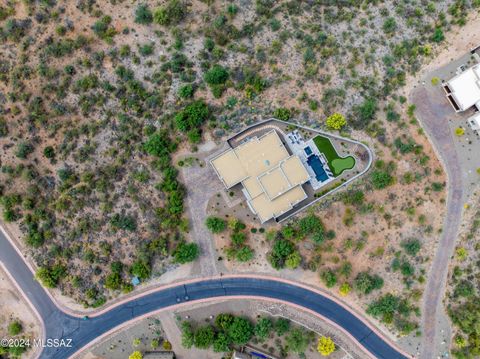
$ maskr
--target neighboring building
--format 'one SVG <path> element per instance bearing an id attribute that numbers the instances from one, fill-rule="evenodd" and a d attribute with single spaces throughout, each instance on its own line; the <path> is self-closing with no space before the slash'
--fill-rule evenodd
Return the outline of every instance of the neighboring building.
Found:
<path id="1" fill-rule="evenodd" d="M 468 122 L 473 131 L 478 135 L 480 135 L 480 113 L 477 113 L 477 114 L 473 116 L 468 119 Z"/>
<path id="2" fill-rule="evenodd" d="M 252 359 L 252 356 L 246 353 L 242 353 L 237 351 L 234 351 L 232 357 L 232 359 Z"/>
<path id="3" fill-rule="evenodd" d="M 214 158 L 210 162 L 227 189 L 241 183 L 243 187 L 243 192 L 247 199 L 248 204 L 253 213 L 257 215 L 262 223 L 285 213 L 292 209 L 295 205 L 307 198 L 307 194 L 301 185 L 310 180 L 310 176 L 299 157 L 295 155 L 291 155 L 274 129 L 258 137 L 251 137 L 236 147 L 227 150 Z"/>
<path id="4" fill-rule="evenodd" d="M 159 351 L 157 352 L 146 352 L 143 356 L 144 359 L 175 359 L 175 355 L 173 351 Z"/>
<path id="5" fill-rule="evenodd" d="M 462 112 L 474 107 L 478 110 L 480 110 L 480 64 L 477 64 L 468 69 L 465 70 L 444 84 L 443 87 L 447 95 L 447 97 L 456 112 Z"/>

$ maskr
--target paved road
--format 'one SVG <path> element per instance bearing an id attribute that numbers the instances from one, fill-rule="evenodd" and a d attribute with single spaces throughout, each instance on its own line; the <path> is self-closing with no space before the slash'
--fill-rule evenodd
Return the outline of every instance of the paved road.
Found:
<path id="1" fill-rule="evenodd" d="M 448 186 L 447 211 L 444 221 L 443 231 L 437 247 L 437 251 L 432 263 L 424 296 L 423 311 L 423 337 L 421 358 L 435 358 L 438 354 L 439 334 L 436 325 L 439 321 L 440 316 L 445 316 L 445 310 L 442 306 L 442 300 L 444 296 L 447 277 L 449 260 L 453 253 L 462 215 L 464 194 L 463 187 L 462 168 L 455 148 L 454 139 L 449 127 L 446 123 L 449 114 L 454 112 L 438 88 L 421 86 L 413 91 L 411 98 L 417 109 L 416 113 L 421 121 L 443 163 L 448 175 Z"/>
<path id="2" fill-rule="evenodd" d="M 34 279 L 28 267 L 6 238 L 0 232 L 0 259 L 9 272 L 13 274 L 18 284 L 38 311 L 45 325 L 46 338 L 57 338 L 72 339 L 73 347 L 69 348 L 44 348 L 40 358 L 57 359 L 67 358 L 78 350 L 109 330 L 118 326 L 127 321 L 148 313 L 180 303 L 190 302 L 203 299 L 230 296 L 254 296 L 282 300 L 311 310 L 331 320 L 346 330 L 377 358 L 406 358 L 374 332 L 361 320 L 343 307 L 322 295 L 304 288 L 271 279 L 262 279 L 249 277 L 225 278 L 202 280 L 194 283 L 167 288 L 132 300 L 126 303 L 113 308 L 101 315 L 84 320 L 66 314 L 56 307 L 44 290 Z"/>

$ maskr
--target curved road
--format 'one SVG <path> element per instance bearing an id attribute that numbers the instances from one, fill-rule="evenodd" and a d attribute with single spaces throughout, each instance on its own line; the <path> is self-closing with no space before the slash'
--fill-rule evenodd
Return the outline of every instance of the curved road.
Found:
<path id="1" fill-rule="evenodd" d="M 45 347 L 40 356 L 42 358 L 54 359 L 67 358 L 106 332 L 130 320 L 161 309 L 184 303 L 212 298 L 248 296 L 275 299 L 297 305 L 317 313 L 335 323 L 346 331 L 376 358 L 407 358 L 391 344 L 387 342 L 360 319 L 342 306 L 320 294 L 305 288 L 273 279 L 247 277 L 207 279 L 161 289 L 119 305 L 99 315 L 86 320 L 66 314 L 58 308 L 38 282 L 36 282 L 31 271 L 3 233 L 0 233 L 0 260 L 40 315 L 45 327 L 46 338 L 55 338 L 72 339 L 72 347 L 55 348 Z"/>

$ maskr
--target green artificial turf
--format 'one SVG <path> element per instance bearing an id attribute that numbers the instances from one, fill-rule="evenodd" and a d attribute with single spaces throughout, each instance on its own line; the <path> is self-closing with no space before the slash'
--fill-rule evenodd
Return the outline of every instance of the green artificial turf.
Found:
<path id="1" fill-rule="evenodd" d="M 355 165 L 355 160 L 352 156 L 348 156 L 344 158 L 340 157 L 329 139 L 325 137 L 318 135 L 313 140 L 320 152 L 324 154 L 327 160 L 328 164 L 334 175 L 336 177 L 342 174 L 346 170 L 352 169 Z"/>

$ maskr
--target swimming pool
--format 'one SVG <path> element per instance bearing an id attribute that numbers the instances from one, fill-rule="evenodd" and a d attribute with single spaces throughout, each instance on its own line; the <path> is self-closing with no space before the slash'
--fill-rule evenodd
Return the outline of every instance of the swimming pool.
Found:
<path id="1" fill-rule="evenodd" d="M 318 181 L 323 182 L 329 179 L 329 178 L 323 167 L 323 166 L 318 156 L 314 155 L 311 155 L 307 160 L 308 165 L 311 167 L 314 172 L 316 176 L 315 176 Z"/>
<path id="2" fill-rule="evenodd" d="M 307 155 L 308 156 L 309 156 L 313 153 L 310 147 L 308 146 L 304 148 L 304 150 Z"/>

